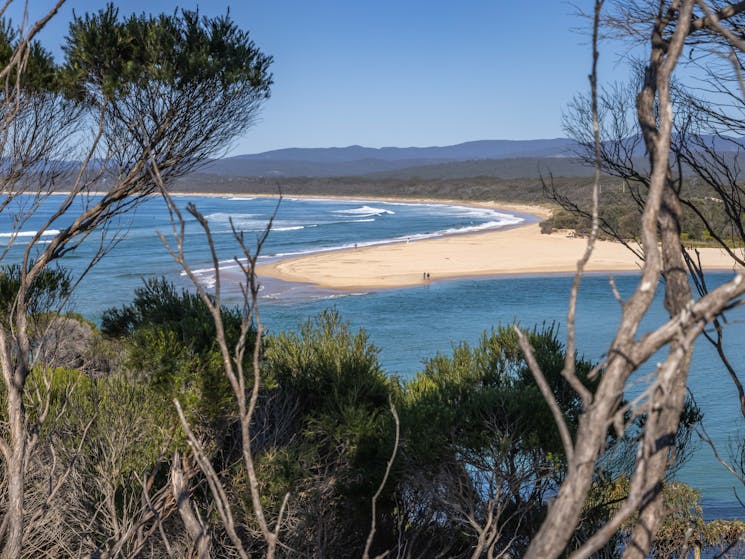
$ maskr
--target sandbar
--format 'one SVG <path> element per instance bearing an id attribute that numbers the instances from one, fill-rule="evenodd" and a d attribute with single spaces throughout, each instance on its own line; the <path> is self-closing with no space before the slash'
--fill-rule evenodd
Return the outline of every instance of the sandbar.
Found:
<path id="1" fill-rule="evenodd" d="M 569 231 L 542 235 L 538 222 L 526 225 L 469 234 L 461 234 L 431 239 L 333 251 L 288 258 L 259 266 L 257 272 L 259 278 L 268 277 L 285 281 L 307 283 L 324 288 L 344 290 L 397 288 L 418 285 L 437 280 L 481 276 L 570 273 L 574 272 L 586 246 L 586 239 L 574 237 Z M 641 263 L 628 248 L 617 242 L 598 241 L 585 270 L 589 272 L 619 272 L 640 270 Z M 717 248 L 699 248 L 703 268 L 713 270 L 736 270 L 733 261 L 724 250 Z M 479 203 L 474 205 L 532 214 L 544 219 L 550 211 L 544 207 L 495 203 Z M 462 205 L 470 202 L 452 201 Z"/>

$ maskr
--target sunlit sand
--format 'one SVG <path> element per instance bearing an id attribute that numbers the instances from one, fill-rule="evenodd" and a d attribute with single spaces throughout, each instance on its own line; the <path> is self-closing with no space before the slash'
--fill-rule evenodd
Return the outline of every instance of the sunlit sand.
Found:
<path id="1" fill-rule="evenodd" d="M 285 259 L 257 267 L 259 277 L 268 277 L 295 282 L 307 282 L 324 288 L 341 289 L 387 288 L 411 286 L 449 278 L 527 274 L 571 273 L 576 270 L 577 262 L 585 250 L 586 240 L 566 233 L 541 234 L 538 222 L 509 229 L 449 236 L 441 238 L 321 253 Z M 599 240 L 585 270 L 592 272 L 636 271 L 642 264 L 630 250 L 619 243 Z M 733 270 L 733 261 L 724 251 L 716 248 L 700 249 L 702 262 L 706 269 Z M 542 217 L 547 216 L 547 209 L 537 206 L 517 206 L 493 203 L 489 207 L 529 213 Z"/>

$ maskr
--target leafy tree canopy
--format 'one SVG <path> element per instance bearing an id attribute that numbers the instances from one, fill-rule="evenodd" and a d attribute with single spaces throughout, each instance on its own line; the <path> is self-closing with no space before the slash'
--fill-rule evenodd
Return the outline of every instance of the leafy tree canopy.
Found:
<path id="1" fill-rule="evenodd" d="M 12 86 L 19 80 L 19 86 L 27 92 L 37 93 L 55 91 L 60 88 L 59 70 L 54 61 L 52 54 L 37 41 L 33 41 L 28 45 L 28 49 L 19 49 L 20 37 L 11 20 L 0 18 L 0 68 L 11 68 L 8 77 L 8 84 Z M 18 52 L 23 53 L 23 56 L 17 57 L 16 65 L 10 66 L 11 61 Z M 23 69 L 19 79 L 17 69 L 20 65 Z"/>
<path id="2" fill-rule="evenodd" d="M 53 267 L 45 270 L 33 281 L 26 292 L 25 303 L 28 307 L 28 313 L 33 316 L 43 312 L 54 311 L 68 299 L 71 294 L 72 286 L 69 272 L 61 267 Z M 5 322 L 16 302 L 21 280 L 21 266 L 17 264 L 0 266 L 0 320 Z"/>
<path id="3" fill-rule="evenodd" d="M 106 336 L 125 338 L 129 348 L 127 362 L 132 370 L 145 374 L 153 387 L 170 398 L 178 397 L 187 410 L 197 410 L 213 421 L 224 419 L 232 397 L 229 385 L 222 368 L 222 357 L 216 343 L 216 330 L 211 313 L 199 295 L 184 290 L 180 292 L 165 278 L 146 279 L 143 286 L 136 289 L 133 303 L 105 311 L 102 318 L 101 330 Z M 234 345 L 239 335 L 242 320 L 241 309 L 222 307 L 222 315 L 226 338 L 230 347 Z M 254 334 L 250 331 L 247 344 L 252 347 Z"/>
<path id="4" fill-rule="evenodd" d="M 200 353 L 214 346 L 215 327 L 209 309 L 199 295 L 186 290 L 178 291 L 173 284 L 164 277 L 145 279 L 142 286 L 135 289 L 135 295 L 132 302 L 119 308 L 110 308 L 103 313 L 101 327 L 102 333 L 114 337 L 121 337 L 133 334 L 137 330 L 144 327 L 156 327 L 174 332 L 179 342 L 192 347 L 196 352 Z M 231 343 L 240 330 L 241 316 L 239 309 L 224 307 L 222 312 L 228 338 Z"/>
<path id="5" fill-rule="evenodd" d="M 256 97 L 268 98 L 272 79 L 269 69 L 273 58 L 260 52 L 246 31 L 239 29 L 228 14 L 216 18 L 200 17 L 198 11 L 181 10 L 169 15 L 134 14 L 124 19 L 120 18 L 118 9 L 109 3 L 105 8 L 94 14 L 75 15 L 71 23 L 64 47 L 66 72 L 71 83 L 94 83 L 108 97 L 123 93 L 131 85 L 142 88 L 155 83 L 165 84 L 177 90 L 184 90 L 205 82 L 217 82 L 223 87 L 243 88 L 249 86 Z"/>
<path id="6" fill-rule="evenodd" d="M 412 429 L 428 434 L 417 437 L 420 459 L 427 456 L 436 463 L 454 447 L 477 449 L 493 443 L 496 429 L 517 449 L 541 449 L 548 453 L 564 453 L 550 411 L 536 384 L 526 363 L 514 327 L 501 327 L 484 333 L 475 348 L 463 342 L 455 347 L 451 356 L 440 354 L 426 361 L 424 370 L 411 382 L 406 385 L 406 417 Z M 540 329 L 534 328 L 529 334 L 536 358 L 571 428 L 575 426 L 582 402 L 561 375 L 566 350 L 557 337 L 557 329 L 553 325 Z M 580 358 L 577 364 L 577 374 L 589 387 L 592 383 L 587 378 L 592 364 Z"/>

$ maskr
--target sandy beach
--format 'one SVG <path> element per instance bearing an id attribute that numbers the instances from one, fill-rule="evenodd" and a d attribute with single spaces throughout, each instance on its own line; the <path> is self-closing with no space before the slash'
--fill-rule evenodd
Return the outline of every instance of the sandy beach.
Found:
<path id="1" fill-rule="evenodd" d="M 577 261 L 584 252 L 586 240 L 560 232 L 547 235 L 541 234 L 538 222 L 509 229 L 457 235 L 433 239 L 335 251 L 285 259 L 257 267 L 259 277 L 270 277 L 286 281 L 310 283 L 319 287 L 344 290 L 406 287 L 447 278 L 525 274 L 571 273 L 576 270 Z M 629 250 L 619 243 L 599 240 L 585 270 L 592 272 L 634 271 L 640 269 L 640 263 Z M 708 269 L 733 270 L 733 261 L 723 250 L 716 248 L 700 249 L 703 266 Z M 542 219 L 549 215 L 549 210 L 543 207 L 492 203 L 480 203 L 475 205 L 532 214 Z M 422 276 L 429 273 L 429 280 Z M 457 201 L 462 205 L 470 202 Z"/>

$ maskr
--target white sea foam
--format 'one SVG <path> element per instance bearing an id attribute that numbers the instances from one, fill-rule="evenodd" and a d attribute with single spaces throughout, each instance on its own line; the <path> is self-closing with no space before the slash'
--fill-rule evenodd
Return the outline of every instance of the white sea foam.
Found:
<path id="1" fill-rule="evenodd" d="M 363 205 L 362 207 L 342 210 L 337 210 L 333 212 L 337 214 L 352 215 L 358 215 L 362 217 L 366 217 L 386 215 L 395 215 L 395 211 Z"/>
<path id="2" fill-rule="evenodd" d="M 369 217 L 371 218 L 352 219 L 333 221 L 326 221 L 320 224 L 321 226 L 329 226 L 342 224 L 346 224 L 368 222 L 375 222 L 375 217 Z M 320 225 L 318 223 L 313 225 L 306 225 L 306 227 L 316 227 Z"/>
<path id="3" fill-rule="evenodd" d="M 516 217 L 511 214 L 507 214 L 491 208 L 450 204 L 435 202 L 401 202 L 381 201 L 380 204 L 385 205 L 406 207 L 419 208 L 437 208 L 442 211 L 443 209 L 448 213 L 452 213 L 460 217 L 469 217 L 479 219 L 491 219 L 495 218 L 502 219 L 510 219 Z"/>
<path id="4" fill-rule="evenodd" d="M 255 200 L 255 197 L 245 197 L 236 196 L 232 197 L 228 197 L 227 200 L 232 201 L 248 201 Z"/>
<path id="5" fill-rule="evenodd" d="M 298 226 L 272 227 L 271 231 L 273 232 L 290 231 L 301 230 L 306 228 L 302 225 L 298 225 Z"/>
<path id="6" fill-rule="evenodd" d="M 318 204 L 337 204 L 340 200 L 329 198 L 315 198 L 297 197 L 293 197 L 283 196 L 282 199 L 283 202 L 312 202 Z"/>
<path id="7" fill-rule="evenodd" d="M 336 293 L 323 296 L 317 298 L 320 300 L 331 300 L 351 296 L 361 296 L 368 295 L 370 292 L 344 292 L 340 293 Z"/>
<path id="8" fill-rule="evenodd" d="M 517 217 L 515 215 L 503 213 L 493 209 L 467 206 L 448 206 L 449 209 L 457 210 L 457 215 L 464 217 L 469 217 L 479 219 L 491 219 L 495 218 L 502 219 L 512 219 Z"/>
<path id="9" fill-rule="evenodd" d="M 415 241 L 436 238 L 456 234 L 470 233 L 475 232 L 501 228 L 517 224 L 523 222 L 523 218 L 511 215 L 504 214 L 504 219 L 486 222 L 475 225 L 456 228 L 450 228 L 433 232 L 405 235 L 386 239 L 358 242 L 326 247 L 319 247 L 305 250 L 288 252 L 277 253 L 270 256 L 280 258 L 285 257 L 296 256 L 354 248 L 383 245 L 401 242 Z"/>
<path id="10" fill-rule="evenodd" d="M 38 231 L 17 231 L 13 232 L 0 232 L 0 238 L 8 238 L 12 239 L 19 238 L 28 238 L 36 236 L 38 233 Z M 40 234 L 43 236 L 57 236 L 60 232 L 59 230 L 51 229 L 45 231 Z"/>
<path id="11" fill-rule="evenodd" d="M 208 221 L 215 227 L 222 228 L 229 231 L 231 220 L 233 225 L 237 230 L 252 231 L 263 231 L 267 226 L 269 222 L 268 217 L 260 214 L 242 213 L 214 213 L 207 216 Z M 274 220 L 272 230 L 276 232 L 298 230 L 308 227 L 314 227 L 318 224 L 308 224 L 300 222 L 296 220 Z"/>
<path id="12" fill-rule="evenodd" d="M 236 270 L 240 268 L 232 258 L 228 260 L 223 260 L 218 262 L 219 267 L 221 272 L 223 271 Z M 208 274 L 214 274 L 214 267 L 204 267 L 206 268 L 193 269 L 192 272 L 198 276 Z M 186 276 L 186 272 L 181 271 L 180 276 Z"/>

